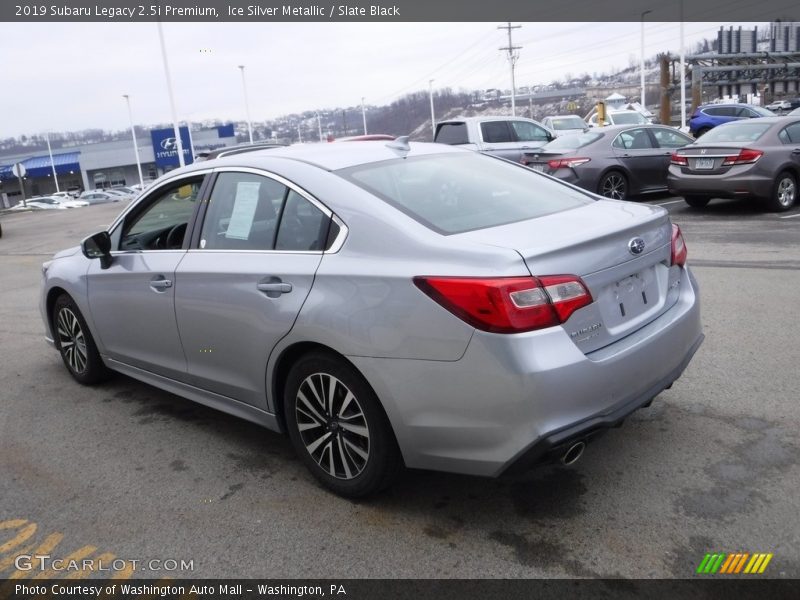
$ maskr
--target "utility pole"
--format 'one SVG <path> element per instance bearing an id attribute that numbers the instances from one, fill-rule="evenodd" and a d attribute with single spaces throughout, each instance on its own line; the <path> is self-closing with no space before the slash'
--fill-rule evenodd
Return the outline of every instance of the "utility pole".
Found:
<path id="1" fill-rule="evenodd" d="M 502 51 L 507 51 L 507 57 L 510 65 L 511 77 L 511 83 L 512 87 L 511 92 L 511 98 L 512 116 L 515 116 L 515 97 L 516 93 L 515 80 L 515 64 L 519 57 L 519 53 L 516 51 L 521 49 L 521 46 L 514 46 L 512 42 L 512 29 L 516 29 L 521 28 L 521 24 L 513 27 L 509 21 L 506 26 L 498 26 L 497 29 L 506 29 L 508 36 L 508 46 L 499 48 Z"/>
<path id="2" fill-rule="evenodd" d="M 651 10 L 647 10 L 642 12 L 640 16 L 641 22 L 641 45 L 640 49 L 641 53 L 640 58 L 640 79 L 641 91 L 640 102 L 643 109 L 646 109 L 645 68 L 645 37 L 644 30 L 645 16 L 653 11 Z"/>
<path id="3" fill-rule="evenodd" d="M 185 167 L 185 160 L 183 152 L 183 146 L 179 128 L 173 90 L 166 49 L 161 20 L 157 24 L 160 43 L 162 56 L 162 60 L 166 79 L 168 95 L 173 125 L 173 129 L 175 137 L 179 163 L 180 167 Z"/>
<path id="4" fill-rule="evenodd" d="M 680 0 L 680 76 L 680 90 L 681 126 L 682 130 L 686 128 L 686 105 L 685 82 L 685 52 L 684 29 L 684 25 L 683 0 Z"/>
<path id="5" fill-rule="evenodd" d="M 368 135 L 367 134 L 366 111 L 364 101 L 365 103 L 365 97 L 362 97 L 361 100 L 362 117 L 363 121 L 363 129 L 364 135 Z"/>
<path id="6" fill-rule="evenodd" d="M 432 84 L 433 86 L 434 79 L 429 79 L 429 95 L 431 116 L 432 142 L 435 138 L 435 119 L 434 106 L 433 89 Z"/>

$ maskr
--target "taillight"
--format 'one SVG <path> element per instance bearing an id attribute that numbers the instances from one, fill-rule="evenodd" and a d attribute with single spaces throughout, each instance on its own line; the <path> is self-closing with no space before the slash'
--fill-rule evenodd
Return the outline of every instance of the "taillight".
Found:
<path id="1" fill-rule="evenodd" d="M 679 154 L 674 152 L 671 156 L 670 163 L 674 165 L 683 166 L 688 166 L 688 160 L 686 156 L 679 155 Z"/>
<path id="2" fill-rule="evenodd" d="M 684 266 L 687 260 L 688 252 L 682 233 L 678 225 L 674 224 L 672 226 L 671 251 L 671 264 L 673 265 Z"/>
<path id="3" fill-rule="evenodd" d="M 763 151 L 745 148 L 741 150 L 737 156 L 730 156 L 726 157 L 721 166 L 729 166 L 739 164 L 747 164 L 754 163 L 763 155 Z"/>
<path id="4" fill-rule="evenodd" d="M 476 328 L 495 333 L 515 333 L 545 328 L 563 323 L 578 309 L 591 303 L 593 299 L 580 278 L 572 275 L 557 275 L 538 277 L 474 278 L 450 277 L 415 277 L 414 282 L 423 292 L 452 313 Z"/>
<path id="5" fill-rule="evenodd" d="M 566 168 L 570 168 L 584 164 L 590 162 L 591 158 L 578 157 L 571 158 L 557 159 L 549 160 L 547 164 L 552 169 Z"/>

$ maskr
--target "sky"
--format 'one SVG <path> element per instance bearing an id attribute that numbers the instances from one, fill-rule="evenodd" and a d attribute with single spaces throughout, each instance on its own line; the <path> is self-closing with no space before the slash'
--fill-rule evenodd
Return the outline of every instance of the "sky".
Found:
<path id="1" fill-rule="evenodd" d="M 509 65 L 499 47 L 507 45 L 507 33 L 496 23 L 163 23 L 178 120 L 198 122 L 207 119 L 244 120 L 246 112 L 239 65 L 244 65 L 252 121 L 257 122 L 304 110 L 359 106 L 363 96 L 367 105 L 384 105 L 407 93 L 427 89 L 430 78 L 435 88 L 471 89 L 510 88 Z M 0 23 L 0 54 L 3 88 L 0 94 L 0 138 L 93 128 L 120 130 L 130 127 L 123 94 L 129 94 L 135 123 L 146 125 L 172 121 L 156 23 Z M 516 68 L 518 86 L 541 84 L 570 75 L 601 73 L 639 63 L 641 24 L 634 23 L 521 23 L 522 28 L 513 31 L 513 44 L 522 46 Z M 645 22 L 645 56 L 679 49 L 679 23 Z M 685 41 L 690 49 L 697 40 L 714 38 L 719 27 L 752 23 L 685 23 Z"/>

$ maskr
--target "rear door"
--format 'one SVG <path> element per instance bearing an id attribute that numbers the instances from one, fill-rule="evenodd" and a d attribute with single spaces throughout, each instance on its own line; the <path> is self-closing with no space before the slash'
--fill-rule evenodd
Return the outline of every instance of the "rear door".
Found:
<path id="1" fill-rule="evenodd" d="M 270 353 L 279 340 L 289 332 L 310 290 L 327 240 L 331 213 L 297 187 L 274 175 L 251 169 L 230 169 L 217 173 L 197 237 L 177 271 L 175 310 L 179 331 L 186 352 L 190 382 L 199 387 L 266 410 L 266 364 Z"/>
<path id="2" fill-rule="evenodd" d="M 481 151 L 517 162 L 521 157 L 521 152 L 515 135 L 508 120 L 492 120 L 488 121 L 480 122 L 478 127 L 481 138 L 481 143 L 480 147 Z"/>
<path id="3" fill-rule="evenodd" d="M 648 130 L 652 137 L 655 146 L 661 150 L 659 154 L 660 160 L 660 177 L 658 181 L 659 187 L 667 187 L 667 175 L 671 156 L 675 149 L 681 148 L 694 141 L 693 139 L 672 128 L 666 127 L 654 127 Z"/>
<path id="4" fill-rule="evenodd" d="M 645 127 L 624 130 L 617 135 L 612 145 L 615 156 L 620 165 L 624 167 L 630 181 L 630 190 L 632 194 L 659 189 L 666 186 L 666 176 L 663 158 L 664 150 L 655 146 L 654 142 Z"/>

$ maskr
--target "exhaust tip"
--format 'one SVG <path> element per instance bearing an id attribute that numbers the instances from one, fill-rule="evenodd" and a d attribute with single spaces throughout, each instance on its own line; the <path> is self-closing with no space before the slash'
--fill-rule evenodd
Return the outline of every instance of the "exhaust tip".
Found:
<path id="1" fill-rule="evenodd" d="M 561 463 L 564 465 L 571 465 L 578 461 L 581 457 L 584 451 L 586 445 L 584 441 L 580 441 L 570 446 L 568 450 L 564 453 L 561 459 Z"/>

